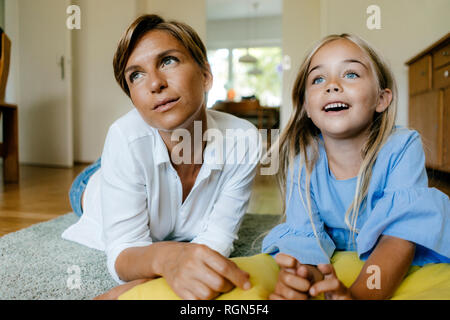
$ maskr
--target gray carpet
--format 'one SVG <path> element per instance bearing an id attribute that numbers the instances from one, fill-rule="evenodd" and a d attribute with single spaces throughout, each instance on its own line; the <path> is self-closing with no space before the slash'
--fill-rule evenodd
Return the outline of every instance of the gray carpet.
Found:
<path id="1" fill-rule="evenodd" d="M 106 257 L 104 253 L 66 240 L 61 239 L 61 233 L 78 219 L 75 214 L 69 213 L 53 220 L 35 225 L 17 232 L 6 235 L 0 238 L 0 299 L 7 300 L 79 300 L 90 299 L 114 287 L 116 283 L 112 280 L 106 268 Z M 280 216 L 274 215 L 246 214 L 239 232 L 239 238 L 234 245 L 235 249 L 230 256 L 249 256 L 260 252 L 262 238 L 262 234 L 278 223 Z M 76 275 L 72 266 L 79 268 L 79 289 L 73 280 Z"/>

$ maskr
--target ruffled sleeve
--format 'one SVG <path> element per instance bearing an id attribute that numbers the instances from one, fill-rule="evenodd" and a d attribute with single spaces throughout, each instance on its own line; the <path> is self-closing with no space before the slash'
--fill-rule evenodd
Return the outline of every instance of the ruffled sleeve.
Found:
<path id="1" fill-rule="evenodd" d="M 292 256 L 302 263 L 316 265 L 322 263 L 329 263 L 331 257 L 336 247 L 334 243 L 324 228 L 324 223 L 321 219 L 314 201 L 314 193 L 311 189 L 311 199 L 312 215 L 318 238 L 315 236 L 307 209 L 303 204 L 299 194 L 299 186 L 297 182 L 298 166 L 293 179 L 292 188 L 289 177 L 287 180 L 286 195 L 286 221 L 272 229 L 268 235 L 264 238 L 262 245 L 262 252 L 269 253 L 274 256 L 278 253 L 284 253 Z M 304 175 L 302 171 L 302 186 L 301 190 L 306 206 L 306 193 L 304 189 Z M 291 190 L 292 192 L 289 200 L 289 194 Z"/>
<path id="2" fill-rule="evenodd" d="M 390 157 L 379 156 L 378 160 L 390 164 L 383 169 L 385 173 L 374 167 L 374 179 L 377 180 L 376 174 L 380 174 L 387 178 L 383 183 L 383 188 L 378 187 L 376 192 L 369 192 L 367 204 L 368 217 L 360 230 L 356 241 L 358 254 L 363 261 L 368 257 L 375 247 L 380 235 L 389 235 L 416 243 L 416 251 L 412 265 L 422 265 L 432 262 L 450 262 L 450 201 L 447 195 L 436 189 L 428 187 L 428 181 L 425 169 L 425 158 L 420 138 L 416 131 L 411 131 L 401 148 L 397 148 L 397 152 L 392 152 Z"/>
<path id="3" fill-rule="evenodd" d="M 423 247 L 417 250 L 413 262 L 414 265 L 422 265 L 432 262 L 450 262 L 450 259 L 445 259 L 445 257 L 450 257 L 450 208 L 449 198 L 437 189 L 433 188 L 422 187 L 411 189 L 386 192 L 376 205 L 360 232 L 357 238 L 357 242 L 358 254 L 364 258 L 368 256 L 374 248 L 380 235 L 388 235 L 404 239 L 415 243 Z M 444 256 L 440 260 L 438 255 Z M 439 255 L 434 254 L 433 251 Z"/>

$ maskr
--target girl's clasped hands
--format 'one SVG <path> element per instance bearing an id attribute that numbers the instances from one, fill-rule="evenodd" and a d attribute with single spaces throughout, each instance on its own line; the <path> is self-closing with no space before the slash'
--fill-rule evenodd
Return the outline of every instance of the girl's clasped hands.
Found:
<path id="1" fill-rule="evenodd" d="M 272 300 L 305 300 L 319 295 L 323 293 L 326 300 L 348 300 L 353 299 L 350 289 L 345 286 L 337 277 L 334 269 L 331 264 L 320 264 L 316 266 L 303 264 L 291 256 L 283 253 L 280 253 L 275 256 L 276 263 L 280 266 L 280 270 L 276 286 L 274 291 L 268 298 Z"/>

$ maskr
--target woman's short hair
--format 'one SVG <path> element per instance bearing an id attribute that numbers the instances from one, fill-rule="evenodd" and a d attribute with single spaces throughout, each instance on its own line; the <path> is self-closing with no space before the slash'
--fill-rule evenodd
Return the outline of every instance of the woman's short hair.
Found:
<path id="1" fill-rule="evenodd" d="M 208 65 L 206 48 L 201 39 L 193 28 L 184 23 L 176 21 L 166 21 L 160 16 L 152 14 L 147 14 L 139 17 L 130 25 L 120 39 L 114 56 L 113 63 L 114 73 L 116 80 L 125 93 L 130 97 L 130 93 L 125 76 L 125 69 L 129 58 L 139 40 L 148 32 L 154 30 L 161 30 L 168 33 L 178 40 L 189 52 L 195 61 L 203 71 L 210 72 L 209 65 Z"/>

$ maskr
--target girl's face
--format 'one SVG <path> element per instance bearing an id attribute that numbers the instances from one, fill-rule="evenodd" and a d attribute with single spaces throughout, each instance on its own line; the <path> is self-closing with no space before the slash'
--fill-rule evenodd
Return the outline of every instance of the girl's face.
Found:
<path id="1" fill-rule="evenodd" d="M 205 105 L 205 94 L 212 86 L 212 74 L 202 71 L 189 52 L 180 42 L 167 32 L 159 30 L 152 30 L 145 34 L 138 42 L 128 60 L 125 70 L 125 76 L 130 91 L 130 95 L 133 103 L 143 118 L 150 126 L 163 131 L 171 131 L 177 128 L 188 127 L 198 117 Z"/>
<path id="2" fill-rule="evenodd" d="M 313 56 L 308 71 L 306 83 L 305 106 L 307 114 L 313 122 L 321 131 L 323 136 L 339 139 L 356 137 L 368 131 L 375 112 L 383 112 L 389 105 L 392 98 L 392 90 L 386 89 L 380 92 L 379 87 L 370 65 L 370 61 L 366 54 L 354 43 L 346 39 L 339 39 L 328 43 L 321 47 Z"/>

